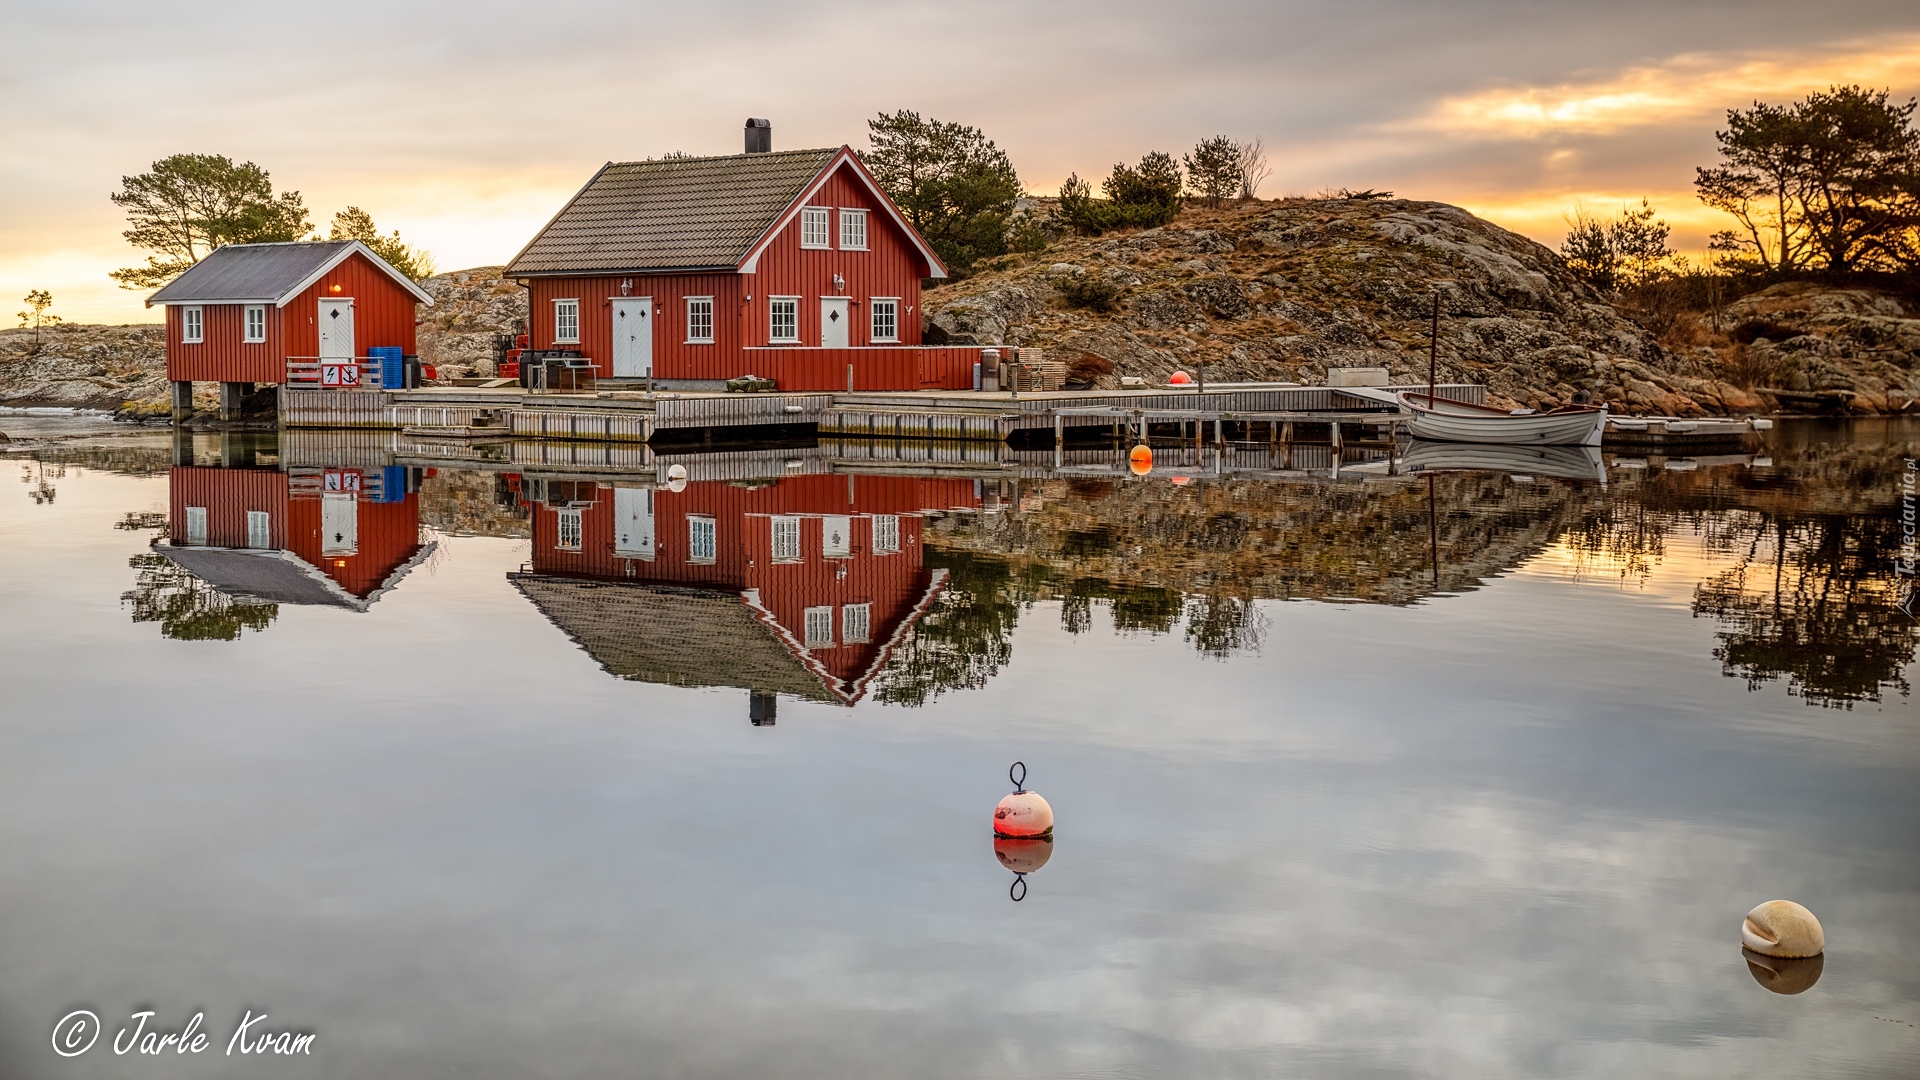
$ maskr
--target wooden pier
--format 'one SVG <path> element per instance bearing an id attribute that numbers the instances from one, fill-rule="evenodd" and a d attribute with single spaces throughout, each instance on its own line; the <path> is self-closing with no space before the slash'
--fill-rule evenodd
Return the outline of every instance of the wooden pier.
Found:
<path id="1" fill-rule="evenodd" d="M 1000 443 L 1037 439 L 1060 448 L 1081 428 L 1164 435 L 1170 424 L 1199 438 L 1209 422 L 1219 443 L 1227 425 L 1262 429 L 1268 443 L 1292 442 L 1290 424 L 1328 425 L 1338 443 L 1342 425 L 1375 425 L 1394 414 L 1377 400 L 1330 387 L 1282 384 L 1228 384 L 1203 390 L 1173 389 L 1038 392 L 666 393 L 620 390 L 581 394 L 535 394 L 516 387 L 391 390 L 281 389 L 281 422 L 288 428 L 400 430 L 416 437 L 474 441 L 498 438 L 628 443 L 675 442 L 694 436 L 747 442 L 767 428 L 818 436 Z M 1484 401 L 1484 387 L 1452 383 L 1437 388 L 1441 397 L 1476 403 Z"/>

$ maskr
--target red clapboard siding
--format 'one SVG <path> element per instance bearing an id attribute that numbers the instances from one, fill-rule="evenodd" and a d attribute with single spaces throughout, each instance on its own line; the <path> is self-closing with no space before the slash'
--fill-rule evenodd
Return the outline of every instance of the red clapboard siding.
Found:
<path id="1" fill-rule="evenodd" d="M 532 278 L 529 287 L 532 347 L 576 349 L 593 361 L 600 377 L 612 376 L 612 298 L 620 296 L 622 283 L 629 282 L 629 295 L 654 298 L 653 374 L 664 379 L 721 380 L 747 374 L 769 374 L 753 365 L 777 362 L 743 350 L 769 346 L 771 296 L 799 296 L 799 336 L 803 345 L 817 347 L 821 340 L 821 297 L 849 297 L 849 345 L 870 346 L 870 297 L 898 298 L 898 346 L 919 345 L 921 280 L 930 270 L 922 254 L 855 174 L 853 165 L 842 163 L 804 205 L 868 210 L 868 249 L 840 250 L 838 214 L 830 215 L 831 249 L 801 249 L 799 214 L 790 217 L 761 255 L 754 273 L 660 274 Z M 864 389 L 970 388 L 975 349 L 965 362 L 965 384 L 957 382 L 957 365 L 944 357 L 935 361 L 934 381 L 927 381 L 920 360 L 903 348 L 884 366 L 880 346 L 855 355 L 857 387 Z M 687 344 L 685 297 L 714 296 L 715 341 L 711 344 Z M 845 389 L 845 359 L 805 361 L 802 385 L 779 382 L 782 389 Z M 555 343 L 554 300 L 580 300 L 581 330 L 579 343 Z M 829 363 L 838 363 L 838 380 L 819 381 Z M 862 364 L 875 366 L 875 375 L 863 378 L 858 372 Z M 836 273 L 844 280 L 844 288 L 834 285 Z"/>
<path id="2" fill-rule="evenodd" d="M 321 555 L 321 499 L 317 497 L 290 499 L 288 512 L 289 530 L 287 549 L 305 561 L 317 567 L 356 597 L 366 598 L 419 549 L 418 495 L 410 494 L 401 502 L 381 503 L 356 498 L 358 548 L 353 555 Z"/>
<path id="3" fill-rule="evenodd" d="M 180 306 L 170 305 L 166 309 L 167 369 L 170 381 L 283 382 L 287 357 L 312 357 L 318 353 L 317 300 L 322 297 L 354 299 L 355 353 L 364 357 L 371 346 L 398 346 L 407 354 L 416 353 L 416 301 L 414 296 L 357 252 L 282 307 L 266 304 L 267 341 L 257 344 L 243 344 L 243 304 L 203 305 L 203 343 L 188 344 L 181 341 L 182 319 Z"/>
<path id="4" fill-rule="evenodd" d="M 814 645 L 808 652 L 839 679 L 852 680 L 866 671 L 901 620 L 910 612 L 931 579 L 924 569 L 919 537 L 923 519 L 908 516 L 900 520 L 900 551 L 884 554 L 873 553 L 870 544 L 871 518 L 855 518 L 852 524 L 852 555 L 828 559 L 822 555 L 823 518 L 812 517 L 801 519 L 801 561 L 776 563 L 771 561 L 771 517 L 749 517 L 745 537 L 751 563 L 746 587 L 758 589 L 760 605 L 798 642 L 805 644 L 805 609 L 824 605 L 833 608 L 833 645 Z M 849 643 L 843 639 L 843 607 L 858 604 L 870 604 L 868 641 Z"/>
<path id="5" fill-rule="evenodd" d="M 932 389 L 971 390 L 974 367 L 980 360 L 982 348 L 967 346 L 874 347 L 838 349 L 795 347 L 766 347 L 747 350 L 745 363 L 748 371 L 774 380 L 780 391 L 825 391 L 848 390 L 848 368 L 852 367 L 854 391 Z"/>
<path id="6" fill-rule="evenodd" d="M 288 531 L 288 477 L 276 470 L 178 466 L 170 470 L 170 539 L 177 544 L 187 544 L 187 506 L 207 509 L 207 547 L 246 548 L 248 539 L 247 516 L 249 511 L 262 511 L 270 514 L 270 548 L 284 548 Z"/>

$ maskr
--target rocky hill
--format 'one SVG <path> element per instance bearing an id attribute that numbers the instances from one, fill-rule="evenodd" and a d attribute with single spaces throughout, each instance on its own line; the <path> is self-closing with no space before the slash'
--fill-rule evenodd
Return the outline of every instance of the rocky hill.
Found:
<path id="1" fill-rule="evenodd" d="M 416 344 L 423 363 L 436 366 L 444 377 L 493 376 L 496 335 L 519 333 L 527 318 L 527 291 L 501 275 L 504 267 L 489 266 L 451 272 L 426 279 L 420 286 L 436 300 L 434 306 L 420 309 Z"/>
<path id="2" fill-rule="evenodd" d="M 49 405 L 113 410 L 130 401 L 167 401 L 163 329 L 159 324 L 121 325 L 66 324 L 42 329 L 37 336 L 29 329 L 0 330 L 0 405 L 15 406 Z"/>
<path id="3" fill-rule="evenodd" d="M 1920 374 L 1912 370 L 1920 325 L 1892 298 L 1820 301 L 1821 290 L 1777 285 L 1797 298 L 1792 315 L 1766 293 L 1748 299 L 1751 305 L 1805 323 L 1804 370 L 1784 361 L 1775 369 L 1753 363 L 1735 339 L 1678 354 L 1578 279 L 1544 246 L 1445 203 L 1387 199 L 1291 199 L 1185 211 L 1168 227 L 1092 238 L 1066 237 L 1037 254 L 1005 257 L 970 278 L 929 291 L 921 313 L 930 341 L 1047 347 L 1105 387 L 1127 374 L 1156 379 L 1204 363 L 1208 379 L 1322 382 L 1330 366 L 1385 366 L 1397 382 L 1425 380 L 1432 294 L 1441 296 L 1440 379 L 1486 383 L 1495 401 L 1541 408 L 1579 400 L 1606 401 L 1622 412 L 1679 414 L 1772 411 L 1774 400 L 1753 391 L 1774 379 L 1858 391 L 1857 409 L 1898 409 L 1920 394 Z"/>

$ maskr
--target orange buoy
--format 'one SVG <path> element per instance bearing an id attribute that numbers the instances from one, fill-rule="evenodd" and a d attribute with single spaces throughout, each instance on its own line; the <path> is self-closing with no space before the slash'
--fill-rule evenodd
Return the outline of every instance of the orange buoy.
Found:
<path id="1" fill-rule="evenodd" d="M 1139 444 L 1132 448 L 1128 458 L 1129 470 L 1135 475 L 1144 476 L 1152 470 L 1153 464 L 1153 454 L 1151 448 L 1144 444 Z"/>
<path id="2" fill-rule="evenodd" d="M 1193 384 L 1194 380 L 1189 374 L 1182 370 L 1177 370 L 1169 377 L 1168 384 L 1173 385 L 1183 386 Z"/>
<path id="3" fill-rule="evenodd" d="M 1175 486 L 1185 486 L 1191 482 L 1191 478 L 1186 476 L 1177 475 L 1170 478 L 1171 483 Z"/>
<path id="4" fill-rule="evenodd" d="M 1049 860 L 1053 850 L 1052 838 L 1015 839 L 996 836 L 993 843 L 994 853 L 1004 867 L 1017 874 L 1025 874 L 1040 870 Z"/>
<path id="5" fill-rule="evenodd" d="M 993 827 L 995 836 L 1012 839 L 1051 838 L 1054 822 L 1053 813 L 1047 801 L 1037 793 L 1025 790 L 1023 786 L 1026 770 L 1023 762 L 1016 762 L 1009 772 L 1009 778 L 1016 784 L 1016 791 L 1002 798 L 996 807 Z M 1019 770 L 1018 778 L 1014 774 L 1014 768 Z"/>

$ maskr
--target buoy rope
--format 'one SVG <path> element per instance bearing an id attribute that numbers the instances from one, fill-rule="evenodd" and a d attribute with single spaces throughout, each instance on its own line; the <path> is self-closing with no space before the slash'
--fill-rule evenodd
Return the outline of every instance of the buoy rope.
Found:
<path id="1" fill-rule="evenodd" d="M 1015 881 L 1010 885 L 1009 892 L 1010 899 L 1015 902 L 1019 902 L 1024 899 L 1027 893 L 1027 887 L 1024 874 L 1016 872 Z M 1019 890 L 1016 895 L 1015 889 Z"/>
<path id="2" fill-rule="evenodd" d="M 1009 769 L 1009 778 L 1015 785 L 1015 793 L 1024 793 L 1024 780 L 1027 774 L 1026 767 L 1022 761 L 1016 761 Z M 1020 770 L 1017 779 L 1014 774 L 1015 769 Z"/>

